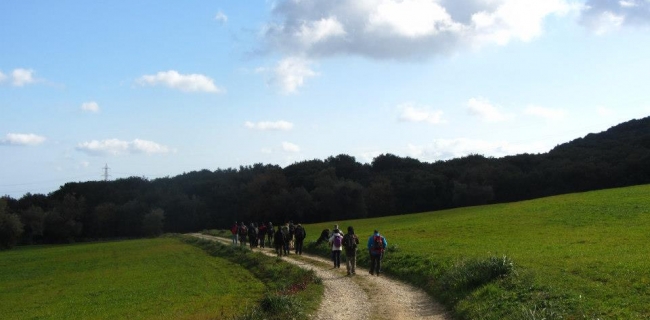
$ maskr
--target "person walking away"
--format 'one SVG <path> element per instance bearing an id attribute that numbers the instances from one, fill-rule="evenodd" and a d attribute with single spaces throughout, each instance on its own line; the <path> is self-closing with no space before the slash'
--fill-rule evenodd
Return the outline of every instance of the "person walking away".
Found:
<path id="1" fill-rule="evenodd" d="M 289 255 L 289 247 L 291 239 L 290 240 L 290 236 L 288 224 L 287 222 L 281 229 L 283 240 L 284 245 L 283 246 L 284 255 Z"/>
<path id="2" fill-rule="evenodd" d="M 294 231 L 295 235 L 295 253 L 301 256 L 304 240 L 306 237 L 306 231 L 303 226 L 299 223 L 296 226 Z"/>
<path id="3" fill-rule="evenodd" d="M 239 242 L 240 246 L 245 246 L 246 242 L 246 239 L 248 231 L 246 226 L 245 226 L 244 222 L 241 222 L 241 224 L 239 227 L 238 234 L 239 232 Z"/>
<path id="4" fill-rule="evenodd" d="M 385 238 L 375 229 L 373 234 L 368 240 L 367 247 L 369 251 L 370 257 L 370 264 L 371 264 L 369 272 L 372 275 L 377 274 L 375 275 L 379 276 L 381 269 L 381 261 L 383 257 L 384 252 L 387 246 L 387 242 Z"/>
<path id="5" fill-rule="evenodd" d="M 268 245 L 269 247 L 273 247 L 274 246 L 273 239 L 273 237 L 275 231 L 272 222 L 269 222 L 267 226 Z"/>
<path id="6" fill-rule="evenodd" d="M 353 227 L 349 226 L 347 230 L 347 234 L 344 235 L 343 240 L 343 245 L 345 252 L 346 257 L 346 261 L 347 275 L 355 274 L 356 268 L 356 257 L 357 247 L 359 243 L 359 239 L 355 233 Z"/>
<path id="7" fill-rule="evenodd" d="M 251 249 L 257 246 L 257 233 L 258 235 L 257 229 L 255 225 L 255 223 L 251 223 L 248 230 L 249 244 Z"/>
<path id="8" fill-rule="evenodd" d="M 343 243 L 342 238 L 343 240 L 343 235 L 335 230 L 335 231 L 332 235 L 329 240 L 329 243 L 331 247 L 332 255 L 332 259 L 334 264 L 334 268 L 340 268 L 340 259 Z"/>
<path id="9" fill-rule="evenodd" d="M 232 244 L 235 246 L 237 246 L 238 242 L 238 230 L 239 228 L 236 220 L 235 223 L 231 226 L 230 230 L 232 234 Z"/>
<path id="10" fill-rule="evenodd" d="M 274 240 L 274 245 L 276 252 L 278 256 L 282 256 L 283 251 L 284 247 L 284 237 L 280 226 L 278 226 L 274 236 L 273 238 Z"/>
<path id="11" fill-rule="evenodd" d="M 292 220 L 290 220 L 289 223 L 290 244 L 290 249 L 294 249 L 295 247 L 294 239 L 295 233 L 295 226 Z"/>
<path id="12" fill-rule="evenodd" d="M 267 232 L 266 226 L 264 223 L 260 223 L 258 229 L 258 242 L 261 248 L 265 248 L 265 239 Z"/>

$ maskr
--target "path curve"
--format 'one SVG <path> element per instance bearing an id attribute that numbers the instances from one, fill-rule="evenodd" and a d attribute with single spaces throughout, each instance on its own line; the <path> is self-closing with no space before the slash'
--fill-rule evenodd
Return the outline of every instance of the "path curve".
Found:
<path id="1" fill-rule="evenodd" d="M 379 277 L 370 275 L 365 269 L 358 269 L 356 276 L 347 276 L 343 265 L 341 269 L 333 269 L 331 261 L 320 257 L 306 254 L 299 256 L 293 255 L 283 256 L 283 260 L 305 269 L 314 270 L 317 276 L 323 280 L 324 288 L 323 299 L 315 315 L 309 318 L 321 320 L 338 319 L 344 320 L 353 319 L 384 319 L 447 320 L 451 318 L 446 312 L 443 306 L 435 302 L 422 290 L 402 282 L 383 276 Z M 190 236 L 231 244 L 229 239 L 194 233 Z M 261 249 L 254 249 L 270 256 L 276 256 L 271 248 Z"/>

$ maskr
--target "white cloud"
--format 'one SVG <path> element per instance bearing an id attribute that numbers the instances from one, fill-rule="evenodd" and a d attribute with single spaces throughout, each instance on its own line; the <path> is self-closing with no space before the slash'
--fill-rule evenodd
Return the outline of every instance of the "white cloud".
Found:
<path id="1" fill-rule="evenodd" d="M 162 154 L 175 152 L 175 150 L 163 145 L 151 141 L 136 139 L 130 142 L 116 139 L 108 139 L 106 140 L 94 140 L 87 142 L 79 143 L 76 148 L 76 150 L 95 156 L 108 155 L 139 154 L 139 153 L 152 154 Z"/>
<path id="2" fill-rule="evenodd" d="M 381 59 L 392 59 L 403 60 L 420 59 L 456 51 L 462 48 L 490 44 L 505 44 L 513 40 L 528 41 L 542 34 L 545 20 L 552 15 L 563 15 L 575 8 L 565 0 L 419 0 L 351 0 L 329 1 L 296 1 L 284 0 L 275 5 L 273 22 L 265 25 L 262 31 L 269 48 L 290 55 L 303 55 L 310 58 L 350 54 Z"/>
<path id="3" fill-rule="evenodd" d="M 602 34 L 615 31 L 625 26 L 650 26 L 650 1 L 646 0 L 605 1 L 599 0 L 587 0 L 582 9 L 580 22 L 597 34 Z"/>
<path id="4" fill-rule="evenodd" d="M 7 77 L 4 73 L 3 73 L 0 70 L 0 83 L 1 83 L 8 78 Z"/>
<path id="5" fill-rule="evenodd" d="M 227 15 L 226 15 L 221 11 L 220 11 L 215 15 L 214 19 L 219 22 L 223 24 L 227 23 L 228 19 Z"/>
<path id="6" fill-rule="evenodd" d="M 36 82 L 36 79 L 33 77 L 34 71 L 30 69 L 26 69 L 18 68 L 19 69 L 14 69 L 12 73 L 12 82 L 14 86 L 22 86 Z"/>
<path id="7" fill-rule="evenodd" d="M 401 112 L 399 119 L 402 121 L 413 122 L 426 122 L 432 124 L 441 124 L 447 122 L 442 118 L 444 113 L 444 112 L 440 110 L 430 110 L 430 108 L 426 106 L 418 106 L 414 104 L 410 103 L 399 105 L 398 108 Z"/>
<path id="8" fill-rule="evenodd" d="M 0 139 L 0 145 L 5 145 L 26 146 L 31 146 L 38 145 L 44 142 L 46 139 L 45 137 L 34 134 L 7 133 L 4 139 Z"/>
<path id="9" fill-rule="evenodd" d="M 524 113 L 528 115 L 543 118 L 549 120 L 561 120 L 565 118 L 567 114 L 565 110 L 560 109 L 548 108 L 537 106 L 529 106 L 525 109 Z"/>
<path id="10" fill-rule="evenodd" d="M 475 115 L 479 117 L 484 121 L 489 122 L 499 122 L 508 121 L 514 119 L 514 114 L 510 114 L 500 111 L 498 107 L 494 106 L 489 100 L 481 98 L 470 98 L 467 104 L 467 108 L 470 114 Z"/>
<path id="11" fill-rule="evenodd" d="M 273 71 L 273 74 L 269 81 L 270 85 L 278 88 L 282 93 L 287 94 L 296 93 L 299 87 L 302 87 L 307 79 L 319 75 L 310 68 L 311 62 L 305 59 L 296 57 L 290 57 L 279 61 Z"/>
<path id="12" fill-rule="evenodd" d="M 100 108 L 97 102 L 92 101 L 90 102 L 86 102 L 81 105 L 81 110 L 87 112 L 98 113 L 100 110 Z"/>
<path id="13" fill-rule="evenodd" d="M 159 72 L 154 75 L 144 75 L 137 80 L 137 83 L 143 86 L 146 85 L 164 85 L 170 88 L 177 89 L 186 92 L 198 92 L 221 93 L 225 92 L 225 90 L 215 85 L 213 79 L 201 74 L 186 74 L 188 75 L 181 74 L 174 70 L 168 70 L 170 71 Z"/>
<path id="14" fill-rule="evenodd" d="M 286 152 L 290 152 L 295 153 L 300 152 L 300 148 L 298 145 L 288 142 L 282 142 L 282 149 Z"/>
<path id="15" fill-rule="evenodd" d="M 473 154 L 479 154 L 490 157 L 501 157 L 511 155 L 526 153 L 538 153 L 548 151 L 550 147 L 542 143 L 513 144 L 506 141 L 487 141 L 462 138 L 456 139 L 437 139 L 430 143 L 425 145 L 408 144 L 409 156 L 431 162 L 441 160 L 447 160 L 461 157 Z"/>
<path id="16" fill-rule="evenodd" d="M 246 128 L 265 131 L 270 130 L 275 130 L 288 131 L 293 128 L 293 123 L 283 120 L 273 122 L 269 121 L 263 121 L 255 123 L 248 121 L 244 124 Z"/>
<path id="17" fill-rule="evenodd" d="M 600 106 L 596 109 L 597 114 L 602 117 L 610 117 L 614 115 L 615 115 L 616 112 L 612 109 L 606 107 Z"/>

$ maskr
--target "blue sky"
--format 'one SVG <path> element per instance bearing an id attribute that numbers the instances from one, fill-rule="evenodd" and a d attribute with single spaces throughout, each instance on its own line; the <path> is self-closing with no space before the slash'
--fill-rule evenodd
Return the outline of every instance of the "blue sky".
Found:
<path id="1" fill-rule="evenodd" d="M 27 192 L 48 194 L 67 182 L 102 180 L 103 167 L 108 164 L 110 179 L 138 176 L 152 179 L 202 169 L 214 170 L 258 163 L 284 165 L 346 153 L 364 163 L 379 155 L 387 152 L 431 162 L 476 153 L 495 157 L 523 153 L 543 153 L 560 144 L 629 120 L 650 115 L 650 91 L 647 87 L 650 63 L 650 2 L 646 0 L 605 1 L 601 0 L 384 0 L 194 1 L 172 2 L 148 1 L 0 1 L 0 194 L 18 198 Z"/>

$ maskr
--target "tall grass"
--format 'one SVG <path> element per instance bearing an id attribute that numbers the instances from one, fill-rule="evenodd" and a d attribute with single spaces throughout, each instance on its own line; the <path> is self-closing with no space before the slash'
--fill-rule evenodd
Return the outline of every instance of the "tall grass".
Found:
<path id="1" fill-rule="evenodd" d="M 348 225 L 353 226 L 362 240 L 359 259 L 362 264 L 368 259 L 363 245 L 375 228 L 388 238 L 389 247 L 397 248 L 385 254 L 383 271 L 422 287 L 446 305 L 460 319 L 562 319 L 593 318 L 650 319 L 650 261 L 647 248 L 650 241 L 650 186 L 640 186 L 565 195 L 520 202 L 361 220 L 336 221 L 305 226 L 313 241 L 323 228 L 331 228 L 336 222 L 344 231 Z M 311 243 L 309 250 L 323 252 Z"/>

